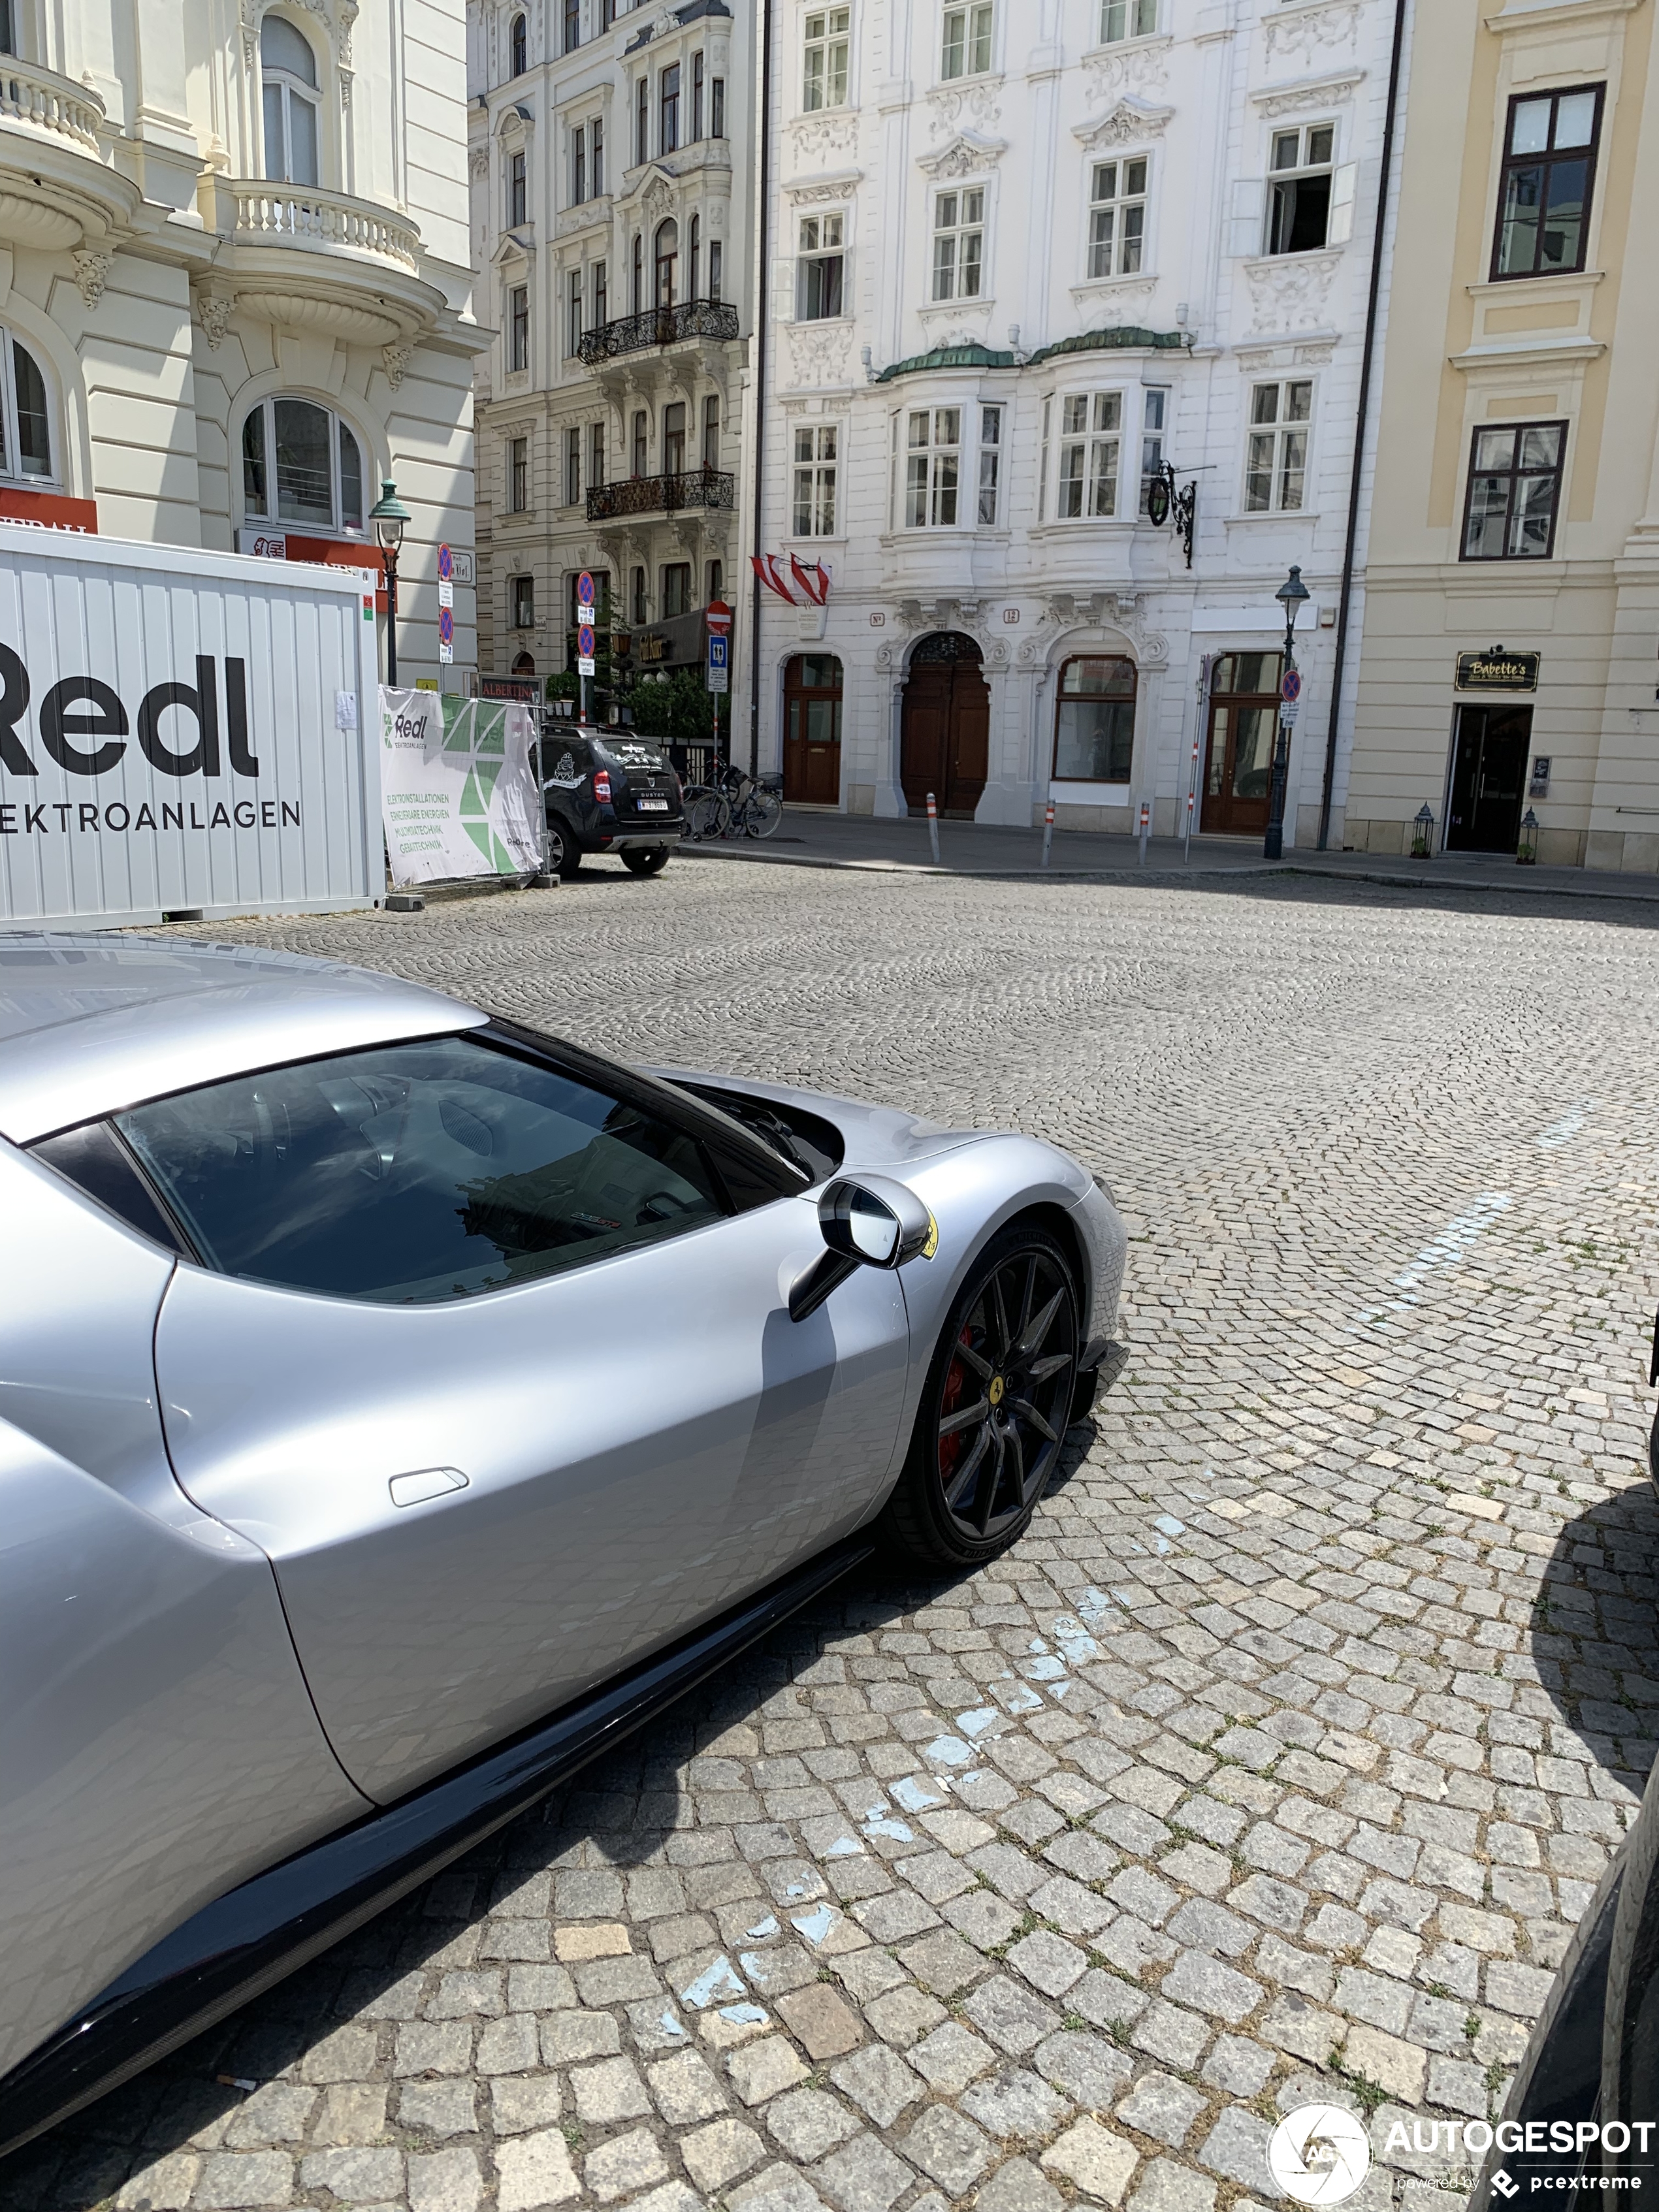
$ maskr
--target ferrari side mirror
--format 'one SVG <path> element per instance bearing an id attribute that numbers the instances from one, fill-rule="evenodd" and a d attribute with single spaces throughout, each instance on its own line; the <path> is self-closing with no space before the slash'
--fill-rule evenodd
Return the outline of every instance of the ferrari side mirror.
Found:
<path id="1" fill-rule="evenodd" d="M 819 1224 L 826 1249 L 823 1255 L 793 1285 L 788 1305 L 793 1321 L 808 1318 L 860 1265 L 892 1272 L 918 1258 L 932 1259 L 938 1249 L 939 1226 L 927 1206 L 906 1186 L 888 1177 L 872 1176 L 838 1178 L 825 1188 L 818 1201 Z"/>

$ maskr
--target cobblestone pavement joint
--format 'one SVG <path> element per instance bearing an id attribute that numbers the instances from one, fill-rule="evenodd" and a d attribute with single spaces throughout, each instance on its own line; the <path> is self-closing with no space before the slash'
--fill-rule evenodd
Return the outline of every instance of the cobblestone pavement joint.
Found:
<path id="1" fill-rule="evenodd" d="M 560 1797 L 225 2026 L 0 2170 L 6 2212 L 211 2212 L 288 2206 L 428 2212 L 628 2206 L 640 2212 L 1052 2212 L 1071 2201 L 1134 2212 L 1249 2212 L 1274 2195 L 1263 2148 L 1278 2114 L 1314 2099 L 1364 2112 L 1378 2155 L 1355 2207 L 1455 2212 L 1468 2179 L 1449 2149 L 1386 2154 L 1391 2124 L 1494 2114 L 1570 1936 L 1638 1802 L 1659 1729 L 1653 1556 L 1659 1521 L 1643 1478 L 1644 1342 L 1655 1219 L 1653 910 L 1488 896 L 1452 909 L 1374 888 L 1274 879 L 1240 888 L 1121 887 L 684 866 L 647 885 L 605 870 L 563 890 L 385 915 L 227 927 L 215 933 L 390 967 L 629 1057 L 779 1076 L 1053 1137 L 1109 1177 L 1131 1223 L 1127 1366 L 1017 1549 L 975 1577 L 921 1588 L 874 1575 L 843 1588 Z"/>

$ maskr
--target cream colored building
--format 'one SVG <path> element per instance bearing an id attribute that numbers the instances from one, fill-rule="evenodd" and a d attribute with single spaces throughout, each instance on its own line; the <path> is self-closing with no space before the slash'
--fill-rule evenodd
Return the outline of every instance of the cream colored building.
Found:
<path id="1" fill-rule="evenodd" d="M 1410 850 L 1413 817 L 1431 808 L 1436 847 L 1512 853 L 1526 809 L 1536 812 L 1541 861 L 1644 872 L 1659 870 L 1659 292 L 1654 280 L 1653 220 L 1659 210 L 1659 64 L 1651 0 L 1433 0 L 1415 9 L 1391 313 L 1384 359 L 1359 693 L 1341 842 L 1364 852 Z"/>
<path id="2" fill-rule="evenodd" d="M 0 13 L 0 514 L 143 540 L 372 567 L 377 559 L 366 514 L 388 476 L 413 514 L 400 572 L 400 675 L 438 675 L 436 546 L 446 541 L 459 554 L 453 681 L 473 664 L 471 360 L 482 340 L 472 318 L 467 204 L 464 0 L 240 0 L 240 11 L 219 0 L 3 0 Z"/>

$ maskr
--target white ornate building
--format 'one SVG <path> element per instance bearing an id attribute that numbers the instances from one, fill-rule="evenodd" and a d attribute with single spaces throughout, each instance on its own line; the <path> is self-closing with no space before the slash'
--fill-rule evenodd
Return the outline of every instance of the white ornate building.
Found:
<path id="1" fill-rule="evenodd" d="M 471 360 L 480 339 L 471 311 L 461 0 L 431 0 L 417 11 L 383 0 L 245 0 L 228 5 L 5 0 L 0 32 L 9 53 L 0 71 L 0 514 L 135 538 L 376 566 L 368 511 L 388 476 L 413 514 L 402 567 L 402 674 L 437 672 L 435 546 L 447 539 L 466 574 L 472 541 Z M 455 592 L 456 669 L 472 660 L 471 592 Z"/>
<path id="2" fill-rule="evenodd" d="M 1123 830 L 1147 800 L 1160 833 L 1182 825 L 1198 742 L 1196 827 L 1254 836 L 1263 827 L 1284 619 L 1273 595 L 1297 562 L 1313 596 L 1297 629 L 1304 702 L 1292 750 L 1287 842 L 1316 836 L 1395 0 L 787 0 L 776 16 L 763 550 L 827 562 L 835 580 L 828 612 L 764 606 L 760 762 L 783 767 L 790 797 L 878 815 L 914 811 L 933 789 L 944 811 L 1024 824 L 1054 796 L 1061 824 Z M 1146 499 L 1165 462 L 1197 495 L 1191 566 L 1176 520 L 1156 527 Z"/>
<path id="3" fill-rule="evenodd" d="M 595 574 L 602 626 L 629 632 L 638 666 L 659 669 L 701 660 L 703 607 L 735 588 L 748 544 L 742 462 L 753 285 L 754 0 L 468 0 L 472 210 L 482 294 L 499 336 L 477 368 L 481 667 L 500 675 L 564 672 L 569 659 L 579 573 Z"/>

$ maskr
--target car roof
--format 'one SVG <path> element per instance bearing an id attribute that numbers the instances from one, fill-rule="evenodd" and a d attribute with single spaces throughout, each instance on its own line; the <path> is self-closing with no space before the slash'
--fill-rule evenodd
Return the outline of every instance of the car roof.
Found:
<path id="1" fill-rule="evenodd" d="M 40 932 L 0 934 L 0 1133 L 20 1145 L 158 1096 L 277 1064 L 415 1036 L 451 1033 L 485 1023 L 489 1016 L 475 1008 L 399 978 L 279 950 L 127 935 Z"/>

